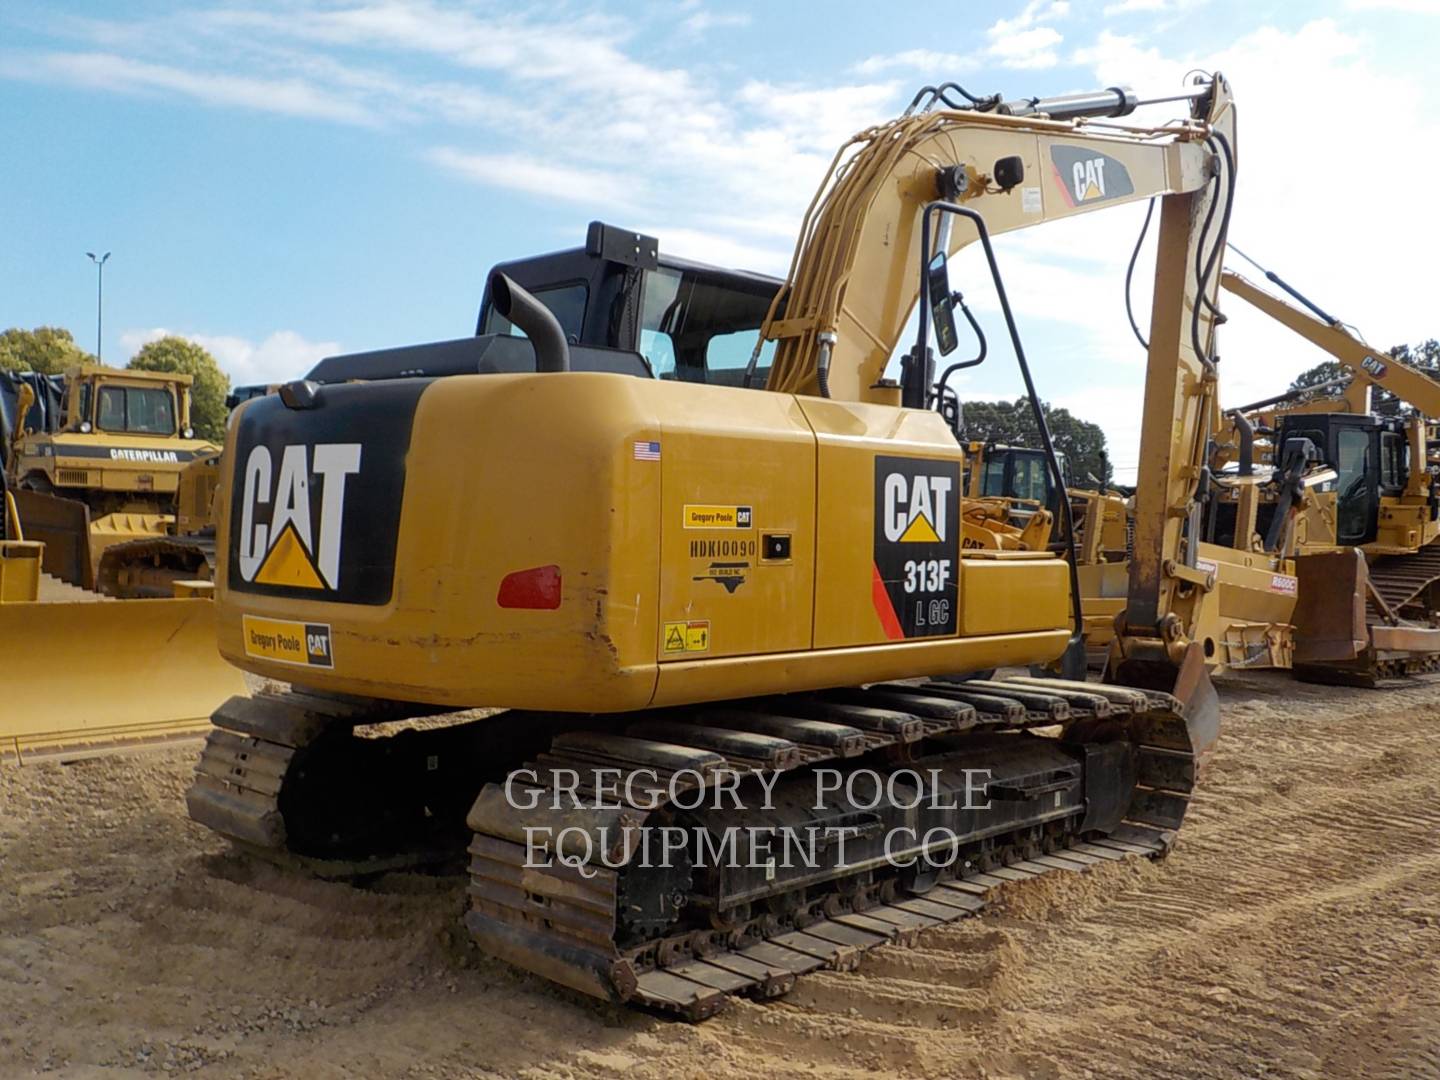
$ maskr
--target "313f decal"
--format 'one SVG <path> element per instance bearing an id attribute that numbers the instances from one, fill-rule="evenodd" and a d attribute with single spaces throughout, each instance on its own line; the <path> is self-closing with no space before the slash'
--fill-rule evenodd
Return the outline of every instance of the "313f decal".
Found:
<path id="1" fill-rule="evenodd" d="M 875 458 L 873 571 L 872 600 L 885 632 L 892 639 L 952 635 L 956 632 L 958 612 L 957 564 L 959 523 L 959 463 L 952 460 L 921 459 L 881 455 Z"/>

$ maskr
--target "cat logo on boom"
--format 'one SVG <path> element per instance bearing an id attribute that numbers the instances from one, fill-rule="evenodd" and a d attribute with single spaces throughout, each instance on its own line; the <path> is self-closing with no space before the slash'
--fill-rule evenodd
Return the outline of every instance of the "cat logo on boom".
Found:
<path id="1" fill-rule="evenodd" d="M 1051 146 L 1051 158 L 1055 177 L 1069 206 L 1073 207 L 1133 194 L 1134 186 L 1128 171 L 1120 161 L 1106 154 L 1084 147 L 1057 143 Z"/>
<path id="2" fill-rule="evenodd" d="M 341 583 L 341 549 L 347 479 L 360 472 L 362 448 L 360 443 L 332 443 L 313 446 L 285 444 L 277 462 L 269 447 L 260 444 L 252 448 L 243 465 L 238 567 L 242 580 L 258 584 L 307 590 L 339 590 Z M 312 498 L 312 484 L 318 487 L 318 500 Z"/>

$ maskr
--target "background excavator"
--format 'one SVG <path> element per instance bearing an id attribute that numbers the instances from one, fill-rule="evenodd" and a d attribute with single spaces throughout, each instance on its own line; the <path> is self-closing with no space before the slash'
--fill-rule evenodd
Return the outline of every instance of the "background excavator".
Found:
<path id="1" fill-rule="evenodd" d="M 1358 339 L 1347 327 L 1272 274 L 1266 276 L 1304 304 L 1306 311 L 1228 270 L 1221 276 L 1224 288 L 1332 355 L 1350 374 L 1337 396 L 1299 402 L 1292 394 L 1236 410 L 1235 423 L 1274 461 L 1301 448 L 1337 473 L 1334 494 L 1295 512 L 1300 586 L 1295 674 L 1307 680 L 1372 686 L 1387 678 L 1436 671 L 1440 666 L 1440 491 L 1430 462 L 1428 428 L 1440 414 L 1440 380 Z M 1387 390 L 1417 411 L 1408 418 L 1375 416 L 1371 409 L 1372 389 Z M 1260 529 L 1274 528 L 1274 509 L 1256 523 Z"/>
<path id="2" fill-rule="evenodd" d="M 1200 570 L 1195 492 L 1214 415 L 1213 308 L 1235 174 L 1234 107 L 1218 75 L 1185 89 L 1190 115 L 1163 127 L 1116 124 L 1138 101 L 1120 89 L 1044 101 L 970 97 L 955 84 L 925 88 L 902 118 L 863 132 L 841 149 L 805 218 L 784 283 L 663 257 L 654 239 L 594 224 L 583 249 L 496 268 L 474 338 L 326 359 L 305 378 L 240 407 L 230 426 L 219 485 L 217 587 L 221 650 L 237 665 L 295 688 L 221 706 L 187 800 L 191 816 L 258 854 L 337 877 L 454 855 L 470 839 L 470 933 L 490 952 L 587 994 L 705 1017 L 735 993 L 780 994 L 801 974 L 973 911 L 993 884 L 1091 860 L 1166 851 L 1183 820 L 1199 757 L 1218 735 L 1218 706 L 1206 675 L 1210 610 L 1244 595 L 1252 554 Z M 1073 657 L 1081 624 L 1073 564 L 1049 551 L 961 548 L 965 451 L 939 410 L 949 374 L 935 369 L 957 340 L 947 255 L 977 240 L 1031 401 L 1038 402 L 991 235 L 1153 196 L 1163 197 L 1139 509 L 1129 600 L 1107 685 L 1027 678 L 959 682 L 934 678 Z M 783 845 L 815 827 L 852 836 L 846 852 L 824 847 L 819 863 L 707 863 L 702 850 L 738 828 L 772 830 Z M 967 769 L 988 771 L 987 810 L 908 809 L 907 767 L 942 807 Z M 815 799 L 818 768 L 885 777 L 890 794 L 863 805 L 842 790 Z M 550 802 L 552 780 L 607 769 L 625 796 L 617 807 L 582 779 L 578 804 Z M 397 730 L 377 724 L 482 705 L 506 710 L 483 719 Z M 885 368 L 919 299 L 918 337 L 893 381 Z M 902 854 L 932 859 L 899 865 L 881 845 L 908 821 L 921 829 Z M 660 829 L 678 827 L 691 839 L 657 863 L 646 856 Z M 733 779 L 748 809 L 697 805 Z M 559 837 L 549 862 L 531 859 L 535 831 Z M 1043 416 L 1036 416 L 1053 482 L 1063 484 Z"/>

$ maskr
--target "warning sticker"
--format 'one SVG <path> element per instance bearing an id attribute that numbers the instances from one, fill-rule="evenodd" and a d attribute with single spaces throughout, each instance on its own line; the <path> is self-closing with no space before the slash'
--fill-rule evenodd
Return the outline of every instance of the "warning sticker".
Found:
<path id="1" fill-rule="evenodd" d="M 268 619 L 245 615 L 243 619 L 243 633 L 246 654 L 252 657 L 301 666 L 333 668 L 330 625 L 314 624 Z"/>
<path id="2" fill-rule="evenodd" d="M 954 635 L 958 629 L 958 593 L 955 561 L 959 520 L 959 462 L 877 455 L 875 463 L 872 602 L 887 637 L 893 640 L 918 637 Z"/>
<path id="3" fill-rule="evenodd" d="M 749 529 L 753 527 L 753 519 L 752 506 L 687 505 L 684 508 L 684 528 L 689 529 Z"/>
<path id="4" fill-rule="evenodd" d="M 663 651 L 666 655 L 709 651 L 710 624 L 708 620 L 665 622 L 663 636 Z"/>

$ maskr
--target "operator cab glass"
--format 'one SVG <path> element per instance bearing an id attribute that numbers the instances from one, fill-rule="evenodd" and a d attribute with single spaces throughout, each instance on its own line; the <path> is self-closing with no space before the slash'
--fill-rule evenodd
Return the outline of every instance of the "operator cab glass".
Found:
<path id="1" fill-rule="evenodd" d="M 570 343 L 580 343 L 583 331 L 588 292 L 588 286 L 583 282 L 579 282 L 529 290 L 555 316 Z M 483 333 L 523 337 L 523 332 L 493 308 L 488 308 Z"/>
<path id="2" fill-rule="evenodd" d="M 745 374 L 774 291 L 701 269 L 662 267 L 645 274 L 638 346 L 657 378 L 743 387 Z M 765 342 L 751 385 L 763 388 L 774 353 L 775 342 Z"/>
<path id="3" fill-rule="evenodd" d="M 103 385 L 99 388 L 96 425 L 101 431 L 171 436 L 176 430 L 174 400 L 169 389 L 112 385 Z"/>
<path id="4" fill-rule="evenodd" d="M 988 450 L 981 482 L 981 495 L 1034 501 L 1050 508 L 1055 492 L 1043 452 L 1033 449 L 1009 447 L 993 447 Z M 1064 454 L 1057 452 L 1056 457 L 1063 474 L 1066 470 Z"/>
<path id="5" fill-rule="evenodd" d="M 1408 471 L 1408 452 L 1403 435 L 1393 429 L 1389 421 L 1378 422 L 1370 415 L 1338 414 L 1304 414 L 1284 418 L 1281 425 L 1279 445 L 1292 438 L 1308 438 L 1322 450 L 1326 463 L 1336 470 L 1336 530 L 1338 543 L 1345 545 L 1363 545 L 1377 538 L 1380 494 L 1396 494 L 1403 487 Z"/>
<path id="6" fill-rule="evenodd" d="M 654 378 L 743 388 L 762 322 L 782 282 L 772 277 L 651 253 L 645 258 L 634 258 L 633 233 L 593 225 L 585 248 L 562 251 L 499 264 L 494 268 L 528 291 L 555 316 L 572 346 L 639 353 Z M 487 292 L 477 324 L 477 334 L 523 337 L 523 333 L 493 308 Z M 775 351 L 775 342 L 764 342 L 748 386 L 764 388 Z"/>

